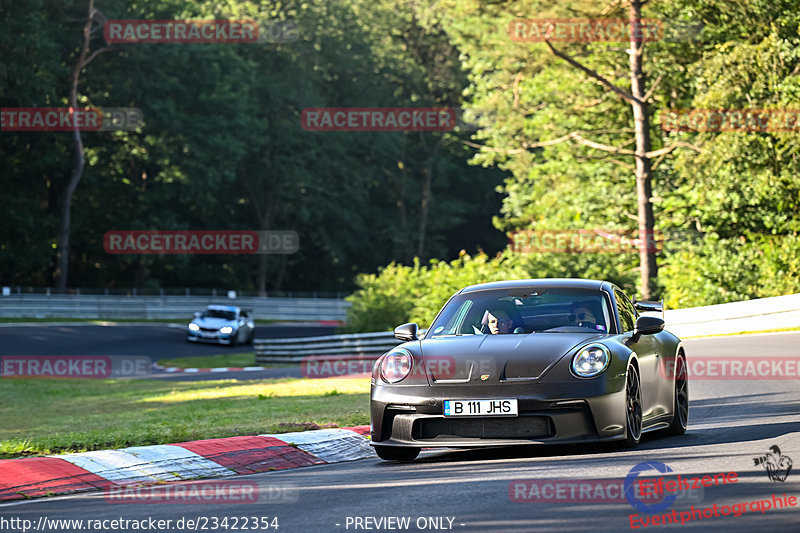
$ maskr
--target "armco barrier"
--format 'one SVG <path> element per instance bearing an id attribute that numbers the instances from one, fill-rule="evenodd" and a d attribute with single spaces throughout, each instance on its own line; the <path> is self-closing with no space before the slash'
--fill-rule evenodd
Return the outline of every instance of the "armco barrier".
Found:
<path id="1" fill-rule="evenodd" d="M 665 311 L 666 329 L 680 337 L 689 337 L 736 333 L 751 331 L 800 327 L 800 294 L 789 295 L 735 302 L 701 307 L 671 310 Z"/>
<path id="2" fill-rule="evenodd" d="M 800 294 L 790 295 L 692 308 L 665 311 L 666 329 L 681 338 L 741 332 L 800 327 Z M 391 332 L 370 333 L 282 339 L 256 339 L 254 343 L 257 363 L 298 362 L 309 356 L 337 356 L 341 359 L 361 359 L 365 357 L 377 357 L 399 344 Z"/>
<path id="3" fill-rule="evenodd" d="M 95 319 L 173 319 L 185 317 L 188 322 L 196 311 L 200 311 L 210 304 L 235 305 L 252 311 L 252 317 L 256 319 L 308 321 L 345 321 L 349 302 L 335 298 L 312 298 L 242 297 L 233 299 L 210 296 L 136 296 L 12 294 L 8 296 L 0 296 L 0 318 L 42 318 L 61 317 Z"/>
<path id="4" fill-rule="evenodd" d="M 374 333 L 351 334 L 279 339 L 254 339 L 254 345 L 257 364 L 288 362 L 300 362 L 304 357 L 313 356 L 338 356 L 342 359 L 372 357 L 376 358 L 387 351 L 401 343 L 394 336 L 392 332 L 378 332 Z"/>

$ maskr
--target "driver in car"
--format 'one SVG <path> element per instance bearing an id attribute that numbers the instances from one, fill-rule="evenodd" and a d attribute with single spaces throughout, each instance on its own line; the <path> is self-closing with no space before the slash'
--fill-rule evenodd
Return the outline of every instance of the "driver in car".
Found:
<path id="1" fill-rule="evenodd" d="M 571 325 L 575 326 L 595 328 L 597 321 L 591 309 L 585 304 L 578 302 L 572 306 L 570 317 Z"/>
<path id="2" fill-rule="evenodd" d="M 491 334 L 505 334 L 510 333 L 510 329 L 512 324 L 512 321 L 507 313 L 501 309 L 498 310 L 488 311 L 488 326 Z"/>

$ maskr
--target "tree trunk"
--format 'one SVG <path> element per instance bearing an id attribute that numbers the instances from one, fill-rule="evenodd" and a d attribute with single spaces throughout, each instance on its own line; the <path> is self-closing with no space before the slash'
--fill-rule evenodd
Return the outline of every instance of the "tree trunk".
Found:
<path id="1" fill-rule="evenodd" d="M 641 0 L 630 0 L 630 23 L 632 28 L 630 46 L 631 92 L 635 99 L 632 103 L 636 143 L 635 170 L 637 197 L 641 295 L 644 300 L 653 298 L 657 290 L 655 282 L 657 275 L 656 253 L 654 243 L 654 218 L 652 201 L 651 170 L 651 162 L 648 153 L 651 147 L 649 115 L 645 87 L 645 78 L 642 70 L 644 41 L 638 29 L 641 28 Z"/>
<path id="2" fill-rule="evenodd" d="M 70 244 L 71 210 L 71 204 L 74 193 L 82 176 L 85 163 L 85 154 L 80 132 L 75 121 L 72 122 L 76 125 L 73 130 L 74 148 L 76 159 L 75 166 L 62 196 L 61 215 L 61 222 L 58 243 L 56 279 L 56 291 L 61 294 L 67 291 Z M 78 109 L 77 95 L 80 73 L 87 63 L 87 55 L 90 43 L 90 35 L 94 11 L 94 0 L 89 0 L 87 20 L 83 30 L 83 39 L 78 60 L 73 70 L 70 91 L 70 100 L 71 112 L 75 113 Z"/>
<path id="3" fill-rule="evenodd" d="M 435 161 L 436 155 L 442 143 L 444 136 L 440 136 L 432 150 L 430 152 L 421 170 L 423 176 L 420 207 L 420 214 L 418 234 L 418 241 L 417 256 L 422 260 L 423 256 L 427 227 L 427 223 L 430 204 L 432 196 L 432 189 L 433 168 Z M 422 146 L 427 148 L 424 138 L 424 132 L 421 132 Z"/>
<path id="4" fill-rule="evenodd" d="M 265 254 L 259 254 L 258 258 L 257 279 L 258 297 L 267 297 L 267 282 L 269 255 Z M 266 201 L 267 204 L 263 210 L 257 205 L 257 209 L 261 215 L 259 218 L 259 229 L 262 231 L 269 231 L 271 224 L 273 203 L 271 198 Z"/>
<path id="5" fill-rule="evenodd" d="M 629 23 L 631 27 L 630 50 L 631 91 L 629 92 L 615 85 L 598 73 L 553 46 L 549 39 L 554 28 L 549 29 L 545 41 L 551 52 L 587 74 L 631 104 L 634 118 L 636 150 L 631 154 L 635 156 L 635 173 L 637 192 L 637 198 L 641 291 L 643 299 L 652 299 L 656 292 L 657 267 L 654 242 L 654 217 L 651 196 L 651 158 L 660 153 L 667 153 L 675 148 L 678 144 L 666 149 L 651 152 L 648 109 L 649 94 L 645 91 L 645 78 L 642 70 L 644 43 L 641 21 L 641 9 L 643 4 L 642 0 L 630 0 Z M 548 146 L 575 139 L 582 144 L 612 153 L 629 155 L 630 151 L 624 150 L 583 139 L 576 131 L 559 139 L 528 145 L 528 148 Z M 660 80 L 659 77 L 649 91 L 652 92 Z"/>
<path id="6" fill-rule="evenodd" d="M 267 295 L 266 289 L 267 269 L 267 255 L 261 254 L 258 258 L 257 280 L 258 294 L 259 297 L 266 297 Z"/>
<path id="7" fill-rule="evenodd" d="M 249 196 L 260 231 L 267 231 L 271 229 L 274 214 L 278 200 L 278 196 L 279 192 L 277 187 L 267 190 L 258 187 L 256 183 L 251 180 L 249 171 L 246 171 L 242 173 L 245 177 L 244 184 Z M 267 296 L 267 281 L 269 261 L 269 256 L 265 254 L 259 254 L 256 276 L 256 284 L 259 298 Z M 272 153 L 268 152 L 263 157 L 263 161 L 270 161 Z"/>

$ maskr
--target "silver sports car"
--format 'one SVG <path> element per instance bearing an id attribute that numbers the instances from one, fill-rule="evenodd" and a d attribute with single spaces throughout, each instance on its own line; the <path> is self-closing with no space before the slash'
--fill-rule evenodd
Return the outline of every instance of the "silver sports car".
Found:
<path id="1" fill-rule="evenodd" d="M 188 341 L 195 342 L 200 341 L 235 345 L 251 343 L 254 337 L 255 326 L 253 321 L 249 316 L 248 312 L 234 306 L 216 305 L 209 305 L 205 311 L 196 313 L 194 319 L 188 324 L 186 332 Z"/>

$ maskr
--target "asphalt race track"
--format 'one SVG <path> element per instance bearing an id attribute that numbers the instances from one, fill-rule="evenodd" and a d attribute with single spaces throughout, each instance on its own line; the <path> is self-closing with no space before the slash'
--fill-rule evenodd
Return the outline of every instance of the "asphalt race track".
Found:
<path id="1" fill-rule="evenodd" d="M 194 528 L 173 526 L 178 519 L 208 518 L 206 531 L 225 531 L 211 527 L 215 517 L 218 524 L 226 517 L 278 517 L 279 531 L 307 532 L 455 530 L 489 532 L 545 531 L 631 531 L 630 515 L 643 520 L 675 511 L 679 521 L 682 513 L 717 505 L 719 510 L 743 503 L 749 504 L 744 514 L 690 519 L 683 524 L 638 526 L 648 531 L 687 530 L 783 532 L 796 531 L 800 520 L 800 505 L 762 512 L 749 503 L 781 496 L 800 498 L 800 467 L 790 471 L 785 481 L 771 481 L 764 468 L 753 461 L 774 446 L 800 466 L 800 383 L 796 379 L 694 380 L 690 382 L 691 405 L 689 431 L 681 437 L 646 436 L 636 450 L 621 450 L 612 446 L 522 447 L 485 450 L 425 451 L 416 462 L 406 464 L 370 459 L 243 476 L 236 479 L 256 482 L 261 496 L 281 486 L 295 496 L 285 503 L 247 503 L 220 501 L 198 504 L 118 503 L 105 500 L 102 492 L 25 501 L 0 506 L 0 519 L 23 518 L 37 523 L 41 517 L 65 519 L 171 519 L 173 525 L 165 531 L 188 531 Z M 582 480 L 612 479 L 622 484 L 631 470 L 643 461 L 661 461 L 683 478 L 737 472 L 736 482 L 701 489 L 686 501 L 676 500 L 670 508 L 655 515 L 638 512 L 626 501 L 605 502 L 589 497 L 570 502 L 551 491 L 548 502 L 512 501 L 519 480 L 560 481 L 562 486 Z M 800 332 L 685 340 L 689 361 L 704 356 L 797 357 Z M 390 517 L 409 517 L 408 527 L 399 528 L 396 521 L 385 522 Z M 49 529 L 56 533 L 73 529 Z"/>
<path id="2" fill-rule="evenodd" d="M 128 324 L 122 325 L 51 325 L 47 324 L 18 326 L 0 325 L 0 355 L 147 355 L 154 363 L 163 358 L 188 357 L 235 353 L 252 352 L 254 347 L 246 345 L 235 347 L 209 343 L 191 343 L 186 341 L 183 326 L 175 324 Z M 222 379 L 237 379 L 244 380 L 289 377 L 302 377 L 299 368 L 278 367 L 260 371 L 213 373 L 168 373 L 155 370 L 152 378 L 174 381 L 192 381 Z M 336 332 L 335 326 L 281 324 L 275 323 L 256 325 L 256 338 L 280 338 L 330 335 Z"/>
<path id="3" fill-rule="evenodd" d="M 148 323 L 116 325 L 53 325 L 44 323 L 21 326 L 0 324 L 0 355 L 146 355 L 153 359 L 200 356 L 254 351 L 252 346 L 233 347 L 209 343 L 190 343 L 185 340 L 184 325 Z M 255 338 L 302 337 L 335 334 L 336 327 L 331 326 L 307 325 L 256 324 Z"/>

